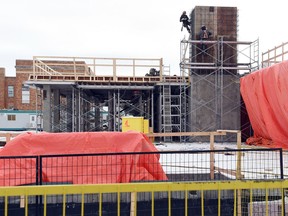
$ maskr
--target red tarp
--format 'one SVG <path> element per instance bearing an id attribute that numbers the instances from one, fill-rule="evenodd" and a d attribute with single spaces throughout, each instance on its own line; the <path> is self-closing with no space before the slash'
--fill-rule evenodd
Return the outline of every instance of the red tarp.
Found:
<path id="1" fill-rule="evenodd" d="M 248 138 L 246 142 L 247 144 L 271 147 L 279 147 L 284 149 L 288 149 L 288 60 L 283 62 L 279 63 L 252 73 L 241 78 L 240 81 L 240 89 L 249 117 L 254 133 L 253 137 Z"/>
<path id="2" fill-rule="evenodd" d="M 167 180 L 167 177 L 162 168 L 159 162 L 159 153 L 146 155 L 141 154 L 133 155 L 120 155 L 114 156 L 108 155 L 104 156 L 82 157 L 65 157 L 60 160 L 56 157 L 43 160 L 42 169 L 43 182 L 70 182 L 74 184 L 113 183 L 117 183 L 148 180 Z M 48 155 L 71 154 L 111 153 L 130 152 L 158 152 L 153 144 L 144 134 L 136 132 L 84 132 L 62 133 L 32 133 L 28 132 L 18 136 L 6 144 L 0 152 L 0 156 L 31 156 Z M 0 162 L 0 186 L 31 184 L 35 183 L 36 174 L 35 167 L 35 159 L 24 160 L 16 159 Z"/>

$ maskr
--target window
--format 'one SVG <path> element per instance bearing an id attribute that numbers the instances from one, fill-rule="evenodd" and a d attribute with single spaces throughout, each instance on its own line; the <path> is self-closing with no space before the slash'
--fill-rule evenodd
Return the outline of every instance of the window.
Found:
<path id="1" fill-rule="evenodd" d="M 8 97 L 14 97 L 14 86 L 8 86 Z"/>
<path id="2" fill-rule="evenodd" d="M 24 85 L 23 83 L 22 88 L 22 103 L 30 103 L 30 90 L 28 85 Z"/>
<path id="3" fill-rule="evenodd" d="M 7 116 L 7 120 L 10 121 L 16 121 L 16 115 L 10 115 L 12 114 L 8 115 Z"/>

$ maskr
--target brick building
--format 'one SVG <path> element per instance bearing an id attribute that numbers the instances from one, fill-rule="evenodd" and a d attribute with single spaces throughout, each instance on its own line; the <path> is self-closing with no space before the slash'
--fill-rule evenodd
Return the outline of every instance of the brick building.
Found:
<path id="1" fill-rule="evenodd" d="M 28 79 L 29 74 L 33 73 L 33 60 L 16 60 L 16 77 L 6 77 L 5 68 L 0 68 L 0 109 L 6 109 L 29 110 L 36 110 L 36 89 L 32 88 L 25 84 Z"/>

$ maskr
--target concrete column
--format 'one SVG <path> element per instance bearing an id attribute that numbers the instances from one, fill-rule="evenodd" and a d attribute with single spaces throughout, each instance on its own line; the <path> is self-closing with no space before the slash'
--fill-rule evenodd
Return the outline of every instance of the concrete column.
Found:
<path id="1" fill-rule="evenodd" d="M 43 130 L 47 132 L 52 132 L 51 121 L 51 98 L 52 94 L 51 93 L 51 89 L 50 85 L 44 85 L 43 88 Z"/>
<path id="2" fill-rule="evenodd" d="M 191 132 L 195 131 L 195 128 L 192 128 L 193 116 L 192 110 L 193 108 L 192 109 L 193 104 L 192 95 L 192 86 L 191 88 L 192 81 L 191 82 L 191 83 L 189 87 L 187 92 L 188 94 L 188 99 L 189 97 L 188 101 L 187 120 L 186 118 L 187 122 L 186 130 L 187 132 Z M 192 76 L 190 77 L 191 79 L 192 80 Z"/>
<path id="3" fill-rule="evenodd" d="M 113 97 L 114 99 L 114 94 L 112 93 L 115 93 L 111 90 L 109 90 L 108 95 L 108 131 L 114 131 L 114 102 Z"/>
<path id="4" fill-rule="evenodd" d="M 74 101 L 74 114 L 75 126 L 75 130 L 76 132 L 80 132 L 81 130 L 81 122 L 80 105 L 80 92 L 79 90 L 75 90 Z"/>
<path id="5" fill-rule="evenodd" d="M 115 91 L 115 110 L 114 115 L 115 113 L 114 118 L 115 116 L 115 131 L 120 131 L 120 92 L 118 88 L 117 93 Z"/>
<path id="6" fill-rule="evenodd" d="M 103 123 L 101 121 L 101 114 L 99 104 L 100 106 L 99 99 L 94 97 L 92 100 L 93 100 L 95 109 L 94 110 L 94 121 L 95 125 L 93 130 L 96 131 L 102 131 L 103 127 Z"/>
<path id="7" fill-rule="evenodd" d="M 158 111 L 157 109 L 158 115 L 158 130 L 161 134 L 162 130 L 161 132 L 162 126 L 162 119 L 161 119 L 163 114 L 162 109 L 163 108 L 162 105 L 162 87 L 164 86 L 160 87 L 160 92 L 157 103 L 158 104 L 157 108 L 158 106 Z"/>
<path id="8" fill-rule="evenodd" d="M 67 105 L 67 110 L 66 108 L 67 112 L 66 114 L 67 118 L 67 123 L 66 128 L 67 126 L 67 132 L 73 132 L 72 127 L 73 129 L 72 125 L 73 121 L 72 108 L 72 92 L 66 95 Z"/>
<path id="9" fill-rule="evenodd" d="M 152 90 L 149 90 L 148 93 L 149 96 L 146 98 L 146 102 L 144 104 L 144 111 L 145 109 L 144 117 L 145 119 L 149 119 L 149 125 L 151 125 L 151 121 L 153 114 L 151 110 L 151 102 L 153 98 L 151 100 L 151 97 L 152 93 L 151 95 Z M 149 118 L 150 116 L 150 120 Z"/>
<path id="10" fill-rule="evenodd" d="M 53 111 L 53 122 L 52 129 L 53 127 L 53 132 L 58 132 L 62 131 L 62 127 L 64 126 L 61 126 L 60 117 L 61 108 L 60 103 L 60 90 L 58 89 L 53 89 L 53 105 L 52 103 Z M 63 115 L 62 118 L 65 118 Z"/>
<path id="11" fill-rule="evenodd" d="M 143 97 L 143 93 L 141 90 L 138 103 L 139 113 L 139 115 L 144 117 L 144 110 Z"/>

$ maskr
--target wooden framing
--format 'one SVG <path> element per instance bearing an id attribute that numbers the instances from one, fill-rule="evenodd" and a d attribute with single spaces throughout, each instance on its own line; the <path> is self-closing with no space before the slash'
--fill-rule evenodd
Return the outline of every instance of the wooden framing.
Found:
<path id="1" fill-rule="evenodd" d="M 268 67 L 274 64 L 276 64 L 288 59 L 288 42 L 285 42 L 278 46 L 276 46 L 272 49 L 270 49 L 267 51 L 262 53 L 262 68 Z"/>
<path id="2" fill-rule="evenodd" d="M 4 133 L 0 133 L 0 137 L 5 137 L 6 139 L 6 143 L 8 143 L 12 138 L 17 136 L 18 135 L 22 133 L 6 133 L 2 132 Z"/>
<path id="3" fill-rule="evenodd" d="M 29 81 L 71 81 L 80 82 L 111 83 L 111 82 L 118 83 L 148 83 L 171 82 L 189 82 L 189 77 L 172 76 L 170 76 L 170 68 L 169 70 L 168 75 L 164 75 L 164 70 L 163 59 L 127 58 L 107 58 L 85 57 L 63 57 L 41 56 L 35 56 L 33 59 L 33 73 L 29 75 Z M 159 74 L 149 75 L 149 71 L 153 68 L 159 72 Z"/>

